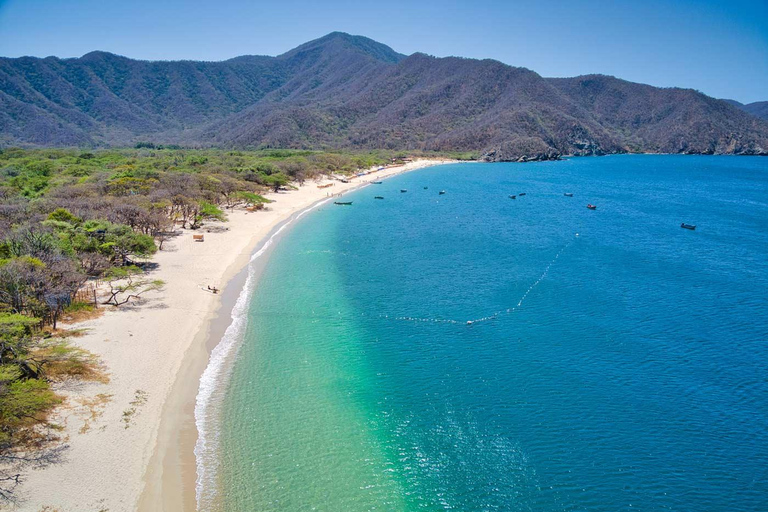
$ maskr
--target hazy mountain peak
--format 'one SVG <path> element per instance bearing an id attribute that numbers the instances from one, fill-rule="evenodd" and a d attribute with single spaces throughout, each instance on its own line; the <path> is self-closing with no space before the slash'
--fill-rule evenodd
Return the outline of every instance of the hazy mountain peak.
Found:
<path id="1" fill-rule="evenodd" d="M 763 119 L 768 120 L 768 101 L 758 101 L 743 106 L 743 109 L 749 113 L 755 116 Z"/>
<path id="2" fill-rule="evenodd" d="M 123 56 L 118 55 L 107 51 L 95 50 L 97 51 L 92 51 L 83 55 L 80 60 L 85 62 L 92 61 L 118 60 L 123 59 L 128 60 L 128 58 Z"/>
<path id="3" fill-rule="evenodd" d="M 730 99 L 724 99 L 722 100 L 756 117 L 766 120 L 768 120 L 768 101 L 759 101 L 746 104 Z"/>
<path id="4" fill-rule="evenodd" d="M 342 32 L 333 32 L 322 37 L 303 44 L 279 56 L 278 58 L 288 58 L 305 52 L 314 51 L 326 51 L 334 53 L 341 51 L 355 51 L 369 56 L 380 61 L 390 63 L 397 63 L 406 56 L 396 52 L 388 46 L 363 36 L 352 35 Z"/>

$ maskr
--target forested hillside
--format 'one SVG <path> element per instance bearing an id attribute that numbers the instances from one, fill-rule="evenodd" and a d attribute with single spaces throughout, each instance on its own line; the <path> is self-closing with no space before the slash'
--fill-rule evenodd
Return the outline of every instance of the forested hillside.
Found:
<path id="1" fill-rule="evenodd" d="M 98 51 L 76 59 L 0 58 L 0 144 L 42 146 L 126 146 L 142 141 L 198 147 L 253 148 L 350 148 L 455 151 L 477 151 L 490 160 L 553 158 L 561 154 L 598 154 L 612 152 L 644 152 L 768 154 L 768 123 L 732 104 L 688 89 L 662 89 L 600 75 L 558 79 L 544 78 L 534 72 L 489 60 L 432 57 L 417 53 L 406 57 L 381 44 L 364 37 L 333 33 L 276 57 L 244 56 L 221 62 L 142 62 Z"/>

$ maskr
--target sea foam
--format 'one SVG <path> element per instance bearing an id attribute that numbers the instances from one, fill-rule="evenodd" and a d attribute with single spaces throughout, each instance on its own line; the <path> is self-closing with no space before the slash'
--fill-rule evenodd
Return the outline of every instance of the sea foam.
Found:
<path id="1" fill-rule="evenodd" d="M 201 376 L 195 407 L 195 419 L 198 437 L 194 451 L 196 459 L 196 501 L 198 510 L 209 510 L 216 501 L 217 490 L 216 479 L 220 462 L 218 455 L 219 440 L 215 425 L 215 419 L 219 412 L 218 406 L 225 391 L 225 386 L 231 366 L 224 363 L 232 360 L 242 342 L 247 323 L 248 307 L 256 284 L 254 262 L 260 258 L 274 242 L 277 236 L 291 224 L 312 210 L 327 203 L 330 199 L 315 204 L 303 210 L 283 223 L 251 257 L 248 266 L 248 274 L 243 288 L 231 312 L 231 321 L 220 341 L 211 352 L 208 364 Z"/>

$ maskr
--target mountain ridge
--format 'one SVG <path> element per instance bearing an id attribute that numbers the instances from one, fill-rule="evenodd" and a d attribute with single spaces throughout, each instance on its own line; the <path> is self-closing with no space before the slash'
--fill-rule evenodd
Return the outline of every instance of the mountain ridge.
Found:
<path id="1" fill-rule="evenodd" d="M 570 78 L 545 78 L 532 71 L 490 59 L 440 58 L 418 53 L 407 56 L 369 38 L 334 32 L 274 57 L 245 55 L 222 61 L 142 61 L 98 50 L 77 58 L 0 58 L 0 145 L 59 146 L 121 146 L 145 140 L 194 146 L 330 148 L 371 148 L 478 152 L 492 160 L 544 159 L 566 154 L 595 154 L 621 152 L 648 152 L 768 154 L 768 123 L 734 105 L 689 89 L 651 87 L 604 75 L 586 75 Z"/>
<path id="2" fill-rule="evenodd" d="M 746 104 L 741 103 L 735 100 L 725 99 L 723 100 L 741 109 L 742 110 L 762 119 L 768 120 L 768 101 L 759 101 Z"/>

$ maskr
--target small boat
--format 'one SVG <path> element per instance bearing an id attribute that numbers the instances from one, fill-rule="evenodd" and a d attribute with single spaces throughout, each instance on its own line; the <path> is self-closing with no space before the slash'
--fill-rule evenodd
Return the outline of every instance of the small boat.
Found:
<path id="1" fill-rule="evenodd" d="M 567 197 L 573 197 L 573 193 L 564 193 L 564 196 Z"/>
<path id="2" fill-rule="evenodd" d="M 379 185 L 383 183 L 382 181 L 375 181 L 373 182 L 372 183 L 372 184 L 376 184 Z"/>
<path id="3" fill-rule="evenodd" d="M 681 223 L 681 228 L 692 230 L 694 230 L 696 229 L 696 225 L 689 224 L 685 223 Z"/>
<path id="4" fill-rule="evenodd" d="M 509 198 L 512 199 L 516 199 L 516 195 L 509 195 Z"/>
<path id="5" fill-rule="evenodd" d="M 339 205 L 352 205 L 352 201 L 346 202 L 335 201 L 334 204 Z"/>
<path id="6" fill-rule="evenodd" d="M 407 189 L 401 189 L 400 192 L 402 193 L 406 193 L 407 191 Z"/>
<path id="7" fill-rule="evenodd" d="M 445 190 L 441 190 L 439 193 L 439 195 L 444 195 L 446 193 Z"/>
<path id="8" fill-rule="evenodd" d="M 596 205 L 590 204 L 589 205 L 588 203 L 587 208 L 591 210 L 596 210 Z"/>
<path id="9" fill-rule="evenodd" d="M 384 199 L 384 197 L 382 196 L 375 196 L 375 199 Z"/>
<path id="10" fill-rule="evenodd" d="M 426 186 L 422 188 L 425 190 L 426 190 L 429 188 Z"/>
<path id="11" fill-rule="evenodd" d="M 517 195 L 521 197 L 526 195 L 526 194 L 524 191 L 523 193 L 520 193 Z"/>

